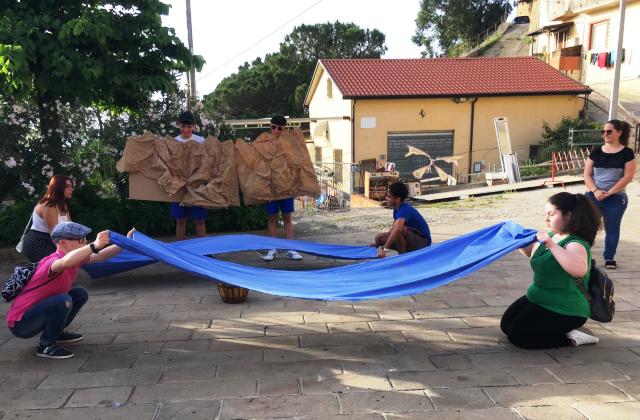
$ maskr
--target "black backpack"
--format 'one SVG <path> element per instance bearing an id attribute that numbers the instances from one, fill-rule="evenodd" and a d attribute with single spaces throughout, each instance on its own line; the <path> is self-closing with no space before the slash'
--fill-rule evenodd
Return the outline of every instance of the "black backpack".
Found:
<path id="1" fill-rule="evenodd" d="M 591 319 L 604 323 L 612 321 L 615 313 L 615 303 L 613 299 L 614 293 L 614 285 L 612 281 L 604 271 L 596 266 L 595 260 L 591 260 L 591 265 L 588 292 L 585 287 L 582 279 L 575 279 L 577 286 L 585 296 L 589 303 L 591 311 Z"/>

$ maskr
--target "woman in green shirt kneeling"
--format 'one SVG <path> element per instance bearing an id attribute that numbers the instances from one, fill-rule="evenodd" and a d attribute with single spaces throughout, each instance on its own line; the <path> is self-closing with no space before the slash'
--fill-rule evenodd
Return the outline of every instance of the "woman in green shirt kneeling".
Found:
<path id="1" fill-rule="evenodd" d="M 597 343 L 600 339 L 577 330 L 584 324 L 591 315 L 588 301 L 577 286 L 575 280 L 580 278 L 588 289 L 589 276 L 591 261 L 591 249 L 600 226 L 600 212 L 585 195 L 562 192 L 551 196 L 546 205 L 546 223 L 550 232 L 541 231 L 537 233 L 537 242 L 521 249 L 522 253 L 530 258 L 530 264 L 534 273 L 533 282 L 529 287 L 526 294 L 514 302 L 504 313 L 501 322 L 501 328 L 511 343 L 519 347 L 529 349 L 541 349 Z"/>

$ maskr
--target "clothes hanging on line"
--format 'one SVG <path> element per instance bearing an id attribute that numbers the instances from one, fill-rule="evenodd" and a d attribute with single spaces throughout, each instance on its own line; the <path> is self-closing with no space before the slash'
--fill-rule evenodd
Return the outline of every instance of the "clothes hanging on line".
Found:
<path id="1" fill-rule="evenodd" d="M 605 68 L 614 67 L 617 55 L 616 51 L 609 51 L 611 52 L 588 53 L 585 57 L 591 65 L 596 65 L 600 68 Z M 625 62 L 625 49 L 622 49 L 621 62 Z"/>
<path id="2" fill-rule="evenodd" d="M 597 64 L 599 68 L 605 68 L 607 64 L 607 53 L 598 53 L 598 55 Z"/>

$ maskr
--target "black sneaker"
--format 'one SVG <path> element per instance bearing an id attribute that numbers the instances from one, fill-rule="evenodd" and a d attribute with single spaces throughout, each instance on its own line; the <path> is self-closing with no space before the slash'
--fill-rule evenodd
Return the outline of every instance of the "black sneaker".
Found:
<path id="1" fill-rule="evenodd" d="M 45 347 L 39 344 L 36 349 L 36 356 L 45 358 L 60 359 L 66 359 L 71 358 L 75 355 L 72 352 L 66 349 L 55 344 Z"/>
<path id="2" fill-rule="evenodd" d="M 83 335 L 75 333 L 71 333 L 64 331 L 57 337 L 57 343 L 72 343 L 81 341 L 84 338 Z"/>
<path id="3" fill-rule="evenodd" d="M 615 260 L 608 260 L 606 261 L 605 262 L 605 267 L 606 269 L 610 269 L 614 270 L 617 268 L 617 264 Z"/>

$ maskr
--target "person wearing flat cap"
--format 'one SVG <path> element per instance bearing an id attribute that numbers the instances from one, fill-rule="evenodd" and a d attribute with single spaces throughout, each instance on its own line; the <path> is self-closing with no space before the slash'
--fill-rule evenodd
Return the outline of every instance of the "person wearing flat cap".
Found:
<path id="1" fill-rule="evenodd" d="M 208 213 L 206 209 L 198 206 L 182 206 L 178 203 L 171 203 L 170 212 L 171 216 L 176 222 L 176 236 L 177 240 L 184 240 L 186 237 L 186 226 L 189 218 L 193 219 L 196 229 L 197 237 L 206 237 L 206 227 L 205 223 Z M 203 137 L 193 134 L 194 122 L 194 116 L 190 111 L 185 111 L 180 114 L 179 118 L 180 134 L 174 138 L 179 142 L 184 143 L 192 141 L 201 144 L 206 140 Z"/>
<path id="2" fill-rule="evenodd" d="M 81 287 L 73 287 L 78 271 L 82 265 L 104 261 L 118 254 L 122 249 L 115 245 L 109 245 L 109 231 L 103 231 L 97 234 L 96 240 L 88 244 L 86 237 L 91 232 L 90 228 L 75 222 L 61 222 L 51 231 L 51 237 L 56 246 L 56 251 L 40 260 L 32 277 L 14 301 L 6 315 L 7 324 L 12 333 L 19 338 L 31 338 L 41 333 L 39 343 L 36 348 L 36 356 L 55 359 L 64 359 L 74 357 L 72 352 L 60 346 L 60 344 L 77 342 L 83 339 L 83 335 L 64 331 L 88 299 L 88 291 Z M 131 229 L 127 236 L 132 237 L 136 229 Z"/>

